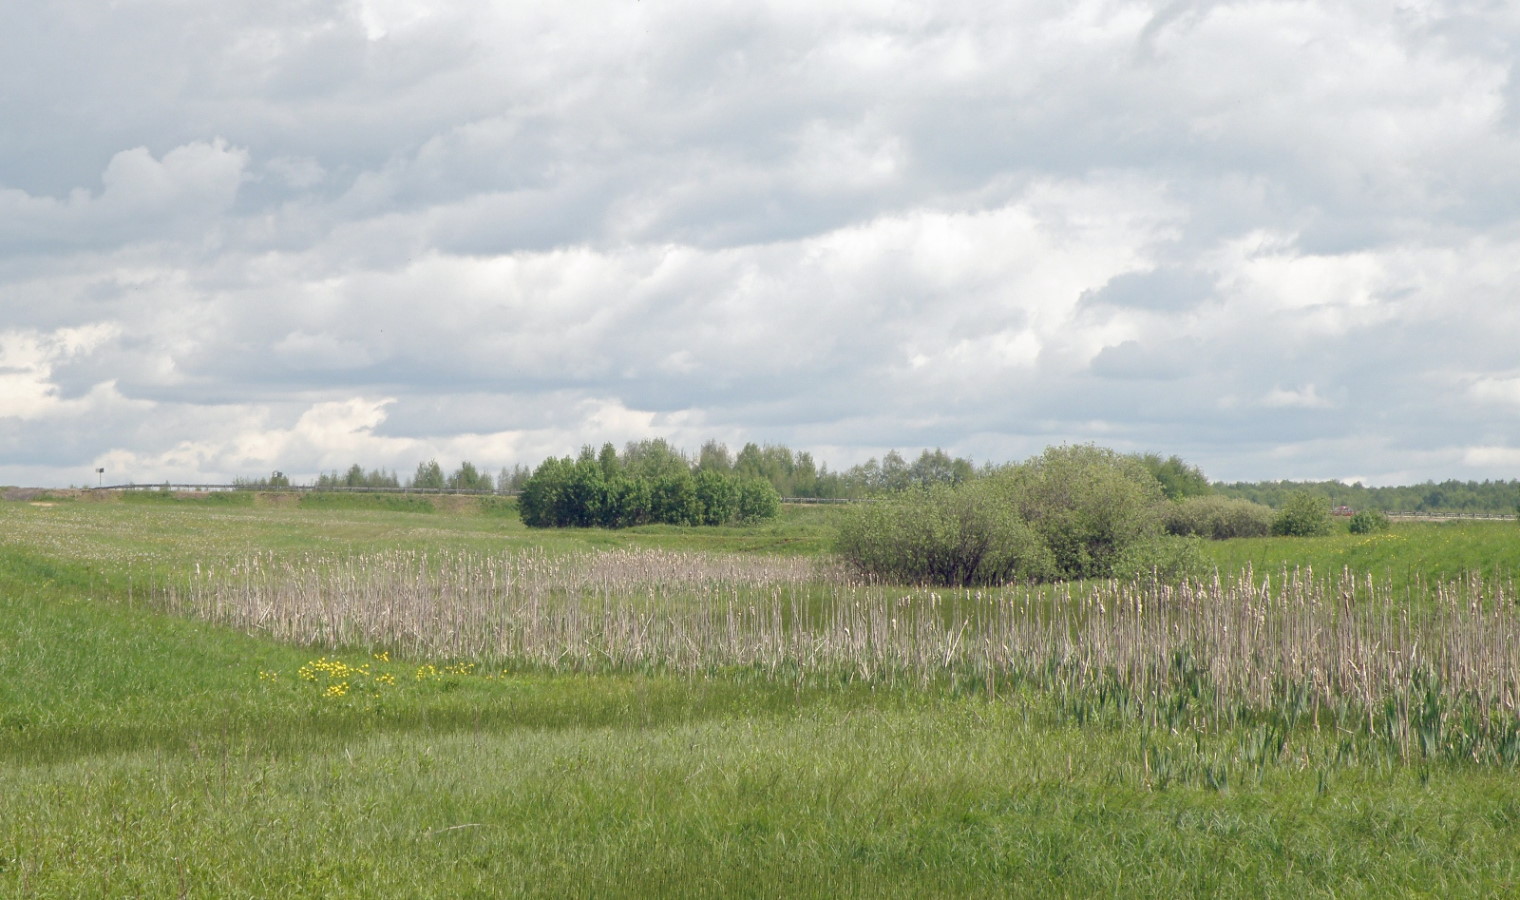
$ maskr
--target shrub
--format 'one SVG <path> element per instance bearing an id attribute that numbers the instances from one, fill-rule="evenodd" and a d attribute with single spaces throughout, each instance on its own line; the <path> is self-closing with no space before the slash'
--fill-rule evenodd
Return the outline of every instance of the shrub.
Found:
<path id="1" fill-rule="evenodd" d="M 966 483 L 915 490 L 850 511 L 843 520 L 836 541 L 836 551 L 863 570 L 887 579 L 951 585 L 993 584 L 1013 580 L 1073 579 L 1110 576 L 1122 555 L 1138 542 L 1161 536 L 1162 488 L 1139 459 L 1089 445 L 1055 447 L 1024 463 Z"/>
<path id="2" fill-rule="evenodd" d="M 701 509 L 700 524 L 714 526 L 738 519 L 740 492 L 737 481 L 729 475 L 714 468 L 698 471 L 694 478 L 694 491 L 697 502 Z"/>
<path id="3" fill-rule="evenodd" d="M 651 481 L 652 521 L 677 525 L 696 525 L 701 523 L 701 505 L 696 493 L 695 481 L 689 469 L 679 469 L 656 477 Z"/>
<path id="4" fill-rule="evenodd" d="M 781 499 L 779 492 L 769 480 L 758 477 L 740 477 L 738 481 L 739 498 L 738 503 L 739 520 L 748 522 L 773 518 L 779 514 Z"/>
<path id="5" fill-rule="evenodd" d="M 995 585 L 1018 579 L 1042 579 L 1055 570 L 1050 554 L 1034 531 L 1020 519 L 1000 487 L 986 480 L 955 485 L 938 485 L 902 492 L 888 498 L 855 506 L 842 517 L 835 541 L 835 552 L 864 572 L 894 582 L 960 586 Z"/>
<path id="6" fill-rule="evenodd" d="M 1392 526 L 1389 518 L 1384 512 L 1372 510 L 1362 510 L 1355 513 L 1351 518 L 1349 525 L 1350 532 L 1354 534 L 1370 534 L 1388 530 Z"/>
<path id="7" fill-rule="evenodd" d="M 1165 531 L 1174 536 L 1196 536 L 1216 540 L 1245 537 L 1260 537 L 1270 534 L 1275 514 L 1270 507 L 1246 500 L 1216 496 L 1196 496 L 1168 504 L 1162 514 Z"/>
<path id="8" fill-rule="evenodd" d="M 1211 566 L 1201 547 L 1204 538 L 1194 536 L 1159 535 L 1137 541 L 1120 553 L 1114 564 L 1114 577 L 1125 580 L 1141 580 L 1152 579 L 1163 583 L 1176 584 L 1186 580 L 1202 578 L 1210 572 Z"/>
<path id="9" fill-rule="evenodd" d="M 1333 526 L 1329 504 L 1324 497 L 1309 491 L 1299 491 L 1290 495 L 1272 523 L 1272 534 L 1283 536 L 1321 536 L 1331 534 Z"/>
<path id="10" fill-rule="evenodd" d="M 1110 576 L 1114 561 L 1133 541 L 1161 534 L 1160 507 L 1164 502 L 1161 486 L 1140 460 L 1092 445 L 1069 445 L 1047 449 L 1043 454 L 997 475 L 992 479 L 1005 484 L 1020 518 L 1034 530 L 1051 552 L 1058 577 L 1072 579 Z"/>
<path id="11" fill-rule="evenodd" d="M 529 527 L 555 527 L 562 524 L 558 518 L 558 508 L 560 504 L 560 494 L 564 489 L 572 463 L 568 459 L 550 458 L 542 462 L 524 485 L 519 500 L 519 510 L 523 523 Z"/>
<path id="12" fill-rule="evenodd" d="M 615 513 L 605 525 L 614 528 L 630 527 L 647 524 L 654 520 L 652 489 L 648 479 L 631 477 L 620 471 L 615 471 L 607 480 L 607 494 L 609 506 Z"/>

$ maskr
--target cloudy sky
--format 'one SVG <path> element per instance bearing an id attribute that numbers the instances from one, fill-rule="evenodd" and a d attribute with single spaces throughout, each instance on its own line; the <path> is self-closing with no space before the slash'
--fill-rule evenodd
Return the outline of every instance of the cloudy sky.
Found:
<path id="1" fill-rule="evenodd" d="M 474 0 L 9 0 L 0 45 L 0 483 L 53 486 L 134 481 L 210 482 L 283 470 L 300 480 L 356 462 L 409 474 L 426 458 L 496 469 L 603 442 L 662 436 L 693 451 L 706 439 L 785 444 L 841 468 L 887 451 L 938 447 L 982 461 L 1017 460 L 1064 441 L 1181 455 L 1217 480 L 1344 478 L 1375 484 L 1520 477 L 1520 6 L 1508 0 L 936 0 L 509 2 Z"/>

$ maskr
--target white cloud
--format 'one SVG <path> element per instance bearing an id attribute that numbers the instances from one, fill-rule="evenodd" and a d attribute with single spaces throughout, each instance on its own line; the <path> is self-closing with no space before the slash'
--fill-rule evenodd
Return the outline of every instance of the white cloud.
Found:
<path id="1" fill-rule="evenodd" d="M 71 357 L 89 353 L 117 335 L 117 329 L 109 323 L 95 323 L 87 326 L 60 329 L 51 333 L 11 330 L 0 332 L 0 419 L 9 418 L 25 420 L 83 414 L 116 394 L 111 384 L 97 385 L 87 397 L 72 399 L 63 398 L 53 378 L 55 366 Z"/>
<path id="2" fill-rule="evenodd" d="M 1476 400 L 1487 404 L 1520 407 L 1520 375 L 1494 373 L 1494 375 L 1479 376 L 1472 383 L 1469 391 Z"/>
<path id="3" fill-rule="evenodd" d="M 143 146 L 124 150 L 113 155 L 101 176 L 102 189 L 97 193 L 76 189 L 65 199 L 33 196 L 15 188 L 0 191 L 0 251 L 7 245 L 86 245 L 172 238 L 204 239 L 207 229 L 230 208 L 245 177 L 248 154 L 218 139 L 175 147 L 158 160 Z"/>
<path id="4" fill-rule="evenodd" d="M 1312 409 L 1330 409 L 1335 405 L 1326 398 L 1320 396 L 1316 385 L 1310 384 L 1305 386 L 1294 388 L 1275 388 L 1268 392 L 1262 401 L 1267 406 Z"/>
<path id="5" fill-rule="evenodd" d="M 176 480 L 365 464 L 409 469 L 419 458 L 460 456 L 490 467 L 652 434 L 788 441 L 845 464 L 886 447 L 936 446 L 1005 459 L 1066 439 L 1190 454 L 1211 474 L 1253 477 L 1355 471 L 1372 478 L 1502 476 L 1517 396 L 1512 335 L 1520 330 L 1520 189 L 1513 68 L 1520 21 L 1509 8 L 1431 1 L 1393 11 L 1363 3 L 1216 2 L 713 4 L 604 3 L 588 7 L 395 0 L 293 5 L 231 1 L 211 10 L 175 3 L 118 4 L 87 11 L 37 3 L 17 11 L 0 56 L 17 88 L 0 99 L 0 291 L 0 412 L 17 426 L 0 439 L 0 481 L 49 473 L 64 482 L 94 458 Z"/>

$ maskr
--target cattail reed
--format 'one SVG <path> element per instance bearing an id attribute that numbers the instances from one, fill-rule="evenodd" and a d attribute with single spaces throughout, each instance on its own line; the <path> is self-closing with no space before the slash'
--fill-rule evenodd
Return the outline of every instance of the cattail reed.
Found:
<path id="1" fill-rule="evenodd" d="M 1219 577 L 1174 586 L 1147 582 L 948 591 L 865 583 L 832 564 L 808 560 L 645 550 L 624 550 L 564 556 L 533 552 L 494 555 L 398 552 L 346 557 L 252 557 L 220 570 L 202 566 L 186 588 L 163 589 L 162 601 L 172 609 L 303 645 L 385 647 L 412 655 L 574 671 L 655 670 L 695 675 L 739 668 L 756 669 L 776 677 L 975 683 L 991 692 L 1023 682 L 1067 696 L 1117 702 L 1157 727 L 1217 729 L 1262 710 L 1289 709 L 1294 720 L 1347 722 L 1361 716 L 1412 755 L 1426 731 L 1450 736 L 1456 720 L 1515 722 L 1520 701 L 1520 616 L 1513 586 L 1468 577 L 1411 597 L 1348 571 L 1326 579 L 1306 570 Z M 1403 709 L 1391 719 L 1377 710 Z"/>

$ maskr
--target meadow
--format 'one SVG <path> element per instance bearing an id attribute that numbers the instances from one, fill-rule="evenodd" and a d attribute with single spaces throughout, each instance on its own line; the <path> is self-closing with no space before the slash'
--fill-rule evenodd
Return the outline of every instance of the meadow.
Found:
<path id="1" fill-rule="evenodd" d="M 958 593 L 860 582 L 828 560 L 829 509 L 790 507 L 780 521 L 751 528 L 530 532 L 503 509 L 452 501 L 409 508 L 264 496 L 239 502 L 167 497 L 118 503 L 81 499 L 0 503 L 0 864 L 0 893 L 17 896 L 942 896 L 1256 894 L 1512 894 L 1520 884 L 1520 741 L 1515 730 L 1520 620 L 1512 582 L 1520 532 L 1512 522 L 1398 523 L 1384 535 L 1232 541 L 1209 545 L 1221 575 L 1190 586 L 1100 584 Z"/>

